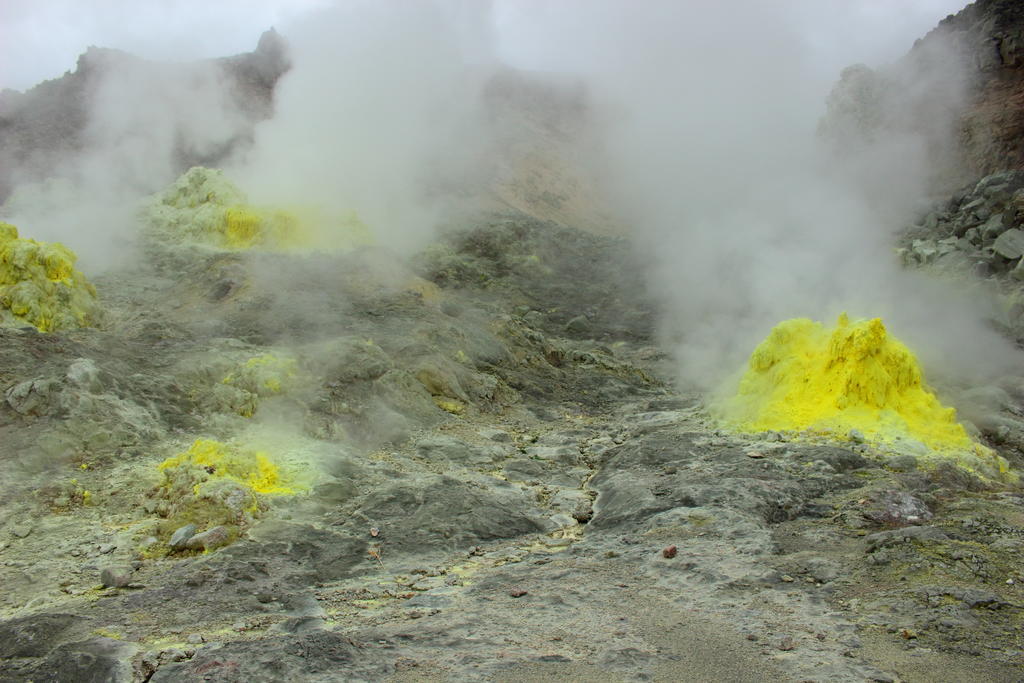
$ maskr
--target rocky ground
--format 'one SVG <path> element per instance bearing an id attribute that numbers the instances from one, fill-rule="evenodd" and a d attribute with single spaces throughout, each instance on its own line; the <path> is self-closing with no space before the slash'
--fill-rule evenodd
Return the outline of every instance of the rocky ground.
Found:
<path id="1" fill-rule="evenodd" d="M 469 222 L 418 255 L 413 270 L 382 250 L 314 257 L 193 251 L 149 254 L 148 269 L 113 275 L 97 283 L 106 312 L 100 328 L 53 335 L 4 329 L 0 349 L 4 485 L 0 539 L 0 679 L 16 681 L 541 680 L 1020 680 L 1024 653 L 1019 555 L 1024 539 L 1024 498 L 1017 488 L 987 484 L 956 468 L 920 470 L 913 456 L 876 452 L 870 446 L 788 441 L 778 434 L 743 437 L 714 430 L 698 396 L 672 384 L 669 358 L 651 341 L 651 313 L 627 243 L 509 213 Z M 174 495 L 156 465 L 200 437 L 258 445 L 304 484 L 293 494 L 260 496 L 260 505 L 227 523 L 228 536 L 191 548 L 170 546 L 180 525 Z M 260 353 L 292 358 L 297 371 L 281 392 L 248 391 L 221 380 L 227 370 Z M 198 515 L 194 532 L 209 532 L 215 522 Z"/>

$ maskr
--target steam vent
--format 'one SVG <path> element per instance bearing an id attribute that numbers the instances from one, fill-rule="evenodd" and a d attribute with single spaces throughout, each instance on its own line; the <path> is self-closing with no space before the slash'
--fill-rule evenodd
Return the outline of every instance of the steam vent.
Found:
<path id="1" fill-rule="evenodd" d="M 737 394 L 722 405 L 722 414 L 728 425 L 741 432 L 784 431 L 828 435 L 842 439 L 866 440 L 895 447 L 925 447 L 933 453 L 965 458 L 963 465 L 978 459 L 983 476 L 1007 476 L 1008 464 L 985 447 L 973 442 L 951 407 L 944 406 L 926 384 L 917 358 L 902 342 L 891 336 L 880 318 L 851 322 L 844 312 L 832 329 L 804 317 L 780 322 L 750 356 L 748 369 L 741 380 Z"/>
<path id="2" fill-rule="evenodd" d="M 78 256 L 61 243 L 38 242 L 31 239 L 20 238 L 16 227 L 8 223 L 0 222 L 0 325 L 7 326 L 31 325 L 44 332 L 81 327 L 89 324 L 96 305 L 96 291 L 80 271 L 73 268 Z"/>

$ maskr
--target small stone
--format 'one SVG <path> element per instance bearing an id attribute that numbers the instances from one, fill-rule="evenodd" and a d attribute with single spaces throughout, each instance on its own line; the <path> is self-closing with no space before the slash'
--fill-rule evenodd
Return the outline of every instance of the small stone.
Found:
<path id="1" fill-rule="evenodd" d="M 780 641 L 778 645 L 778 649 L 782 651 L 790 651 L 796 649 L 796 644 L 793 638 L 789 636 L 784 636 Z"/>
<path id="2" fill-rule="evenodd" d="M 761 459 L 766 457 L 764 453 L 760 451 L 749 451 L 745 454 L 750 458 L 755 459 Z"/>
<path id="3" fill-rule="evenodd" d="M 204 638 L 201 634 L 193 633 L 186 638 L 186 642 L 190 644 L 201 644 L 205 642 Z"/>
<path id="4" fill-rule="evenodd" d="M 848 437 L 852 443 L 865 443 L 865 436 L 863 432 L 857 429 L 851 429 L 848 433 Z"/>
<path id="5" fill-rule="evenodd" d="M 1011 578 L 1006 580 L 1006 584 L 1009 585 L 1014 585 L 1015 583 L 1014 579 Z"/>
<path id="6" fill-rule="evenodd" d="M 109 587 L 120 588 L 128 586 L 131 582 L 132 570 L 130 567 L 122 566 L 107 567 L 102 570 L 100 576 L 101 582 L 104 587 Z"/>
<path id="7" fill-rule="evenodd" d="M 11 527 L 10 532 L 15 538 L 26 538 L 33 530 L 31 524 L 22 524 L 16 524 Z"/>
<path id="8" fill-rule="evenodd" d="M 677 545 L 669 545 L 662 550 L 662 554 L 664 558 L 669 559 L 676 557 L 677 553 Z"/>
<path id="9" fill-rule="evenodd" d="M 1002 257 L 1009 259 L 1016 259 L 1024 255 L 1024 231 L 1014 228 L 1004 232 L 997 238 L 993 244 L 993 250 Z"/>
<path id="10" fill-rule="evenodd" d="M 101 554 L 108 554 L 112 552 L 116 549 L 116 545 L 108 543 L 106 544 L 102 544 L 97 547 L 97 551 Z"/>
<path id="11" fill-rule="evenodd" d="M 590 323 L 586 316 L 580 315 L 568 321 L 565 327 L 566 331 L 571 334 L 587 334 L 590 330 Z"/>
<path id="12" fill-rule="evenodd" d="M 521 589 L 514 589 L 509 591 L 509 595 L 514 598 L 519 598 L 524 596 L 528 594 L 528 591 Z"/>
<path id="13" fill-rule="evenodd" d="M 789 575 L 783 575 L 780 580 L 787 583 L 791 583 L 795 581 L 794 577 L 793 577 Z"/>
<path id="14" fill-rule="evenodd" d="M 172 535 L 169 542 L 169 546 L 172 548 L 177 549 L 186 547 L 187 542 L 195 535 L 197 528 L 195 524 L 190 523 L 177 529 Z"/>
<path id="15" fill-rule="evenodd" d="M 223 526 L 217 526 L 209 530 L 193 536 L 186 542 L 186 547 L 190 549 L 199 549 L 210 550 L 224 545 L 228 542 L 229 536 L 227 528 Z"/>

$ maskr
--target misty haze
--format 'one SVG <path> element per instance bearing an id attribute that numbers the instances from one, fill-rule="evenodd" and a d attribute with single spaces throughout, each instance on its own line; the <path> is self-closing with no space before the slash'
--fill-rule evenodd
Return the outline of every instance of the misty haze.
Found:
<path id="1" fill-rule="evenodd" d="M 866 681 L 1020 680 L 1024 669 L 1024 488 L 1024 7 L 1014 0 L 695 2 L 600 0 L 285 0 L 129 3 L 13 0 L 0 9 L 0 477 L 0 680 L 21 681 Z"/>

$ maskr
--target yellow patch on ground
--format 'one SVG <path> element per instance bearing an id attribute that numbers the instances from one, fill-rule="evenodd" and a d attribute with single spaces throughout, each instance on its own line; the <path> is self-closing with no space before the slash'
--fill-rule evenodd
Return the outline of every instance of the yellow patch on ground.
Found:
<path id="1" fill-rule="evenodd" d="M 985 447 L 973 442 L 956 417 L 955 409 L 943 405 L 926 384 L 917 358 L 903 343 L 889 335 L 880 318 L 852 322 L 843 313 L 833 329 L 808 319 L 793 319 L 780 322 L 750 356 L 748 368 L 735 395 L 715 406 L 725 425 L 740 432 L 785 431 L 807 431 L 845 438 L 856 429 L 866 440 L 894 445 L 910 440 L 919 442 L 932 451 L 956 457 L 960 454 L 966 456 L 959 464 L 973 470 L 982 463 L 986 474 L 1008 474 L 1007 462 Z"/>
<path id="2" fill-rule="evenodd" d="M 43 332 L 88 326 L 96 308 L 96 291 L 80 271 L 73 268 L 78 257 L 70 249 L 59 243 L 50 243 L 20 238 L 16 227 L 0 221 L 0 324 L 30 324 Z"/>
<path id="3" fill-rule="evenodd" d="M 259 494 L 290 494 L 295 493 L 294 489 L 286 485 L 285 478 L 280 468 L 264 453 L 243 450 L 214 440 L 197 439 L 188 450 L 166 460 L 159 464 L 159 470 L 166 472 L 185 467 L 200 467 L 209 475 L 209 479 L 230 479 Z"/>

